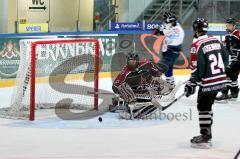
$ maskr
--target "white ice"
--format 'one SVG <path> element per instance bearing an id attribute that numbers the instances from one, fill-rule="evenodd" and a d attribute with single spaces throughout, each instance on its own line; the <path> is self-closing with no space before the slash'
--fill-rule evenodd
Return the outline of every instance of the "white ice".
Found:
<path id="1" fill-rule="evenodd" d="M 123 159 L 131 158 L 138 159 L 233 159 L 240 147 L 240 104 L 239 99 L 235 102 L 230 102 L 226 104 L 214 104 L 213 109 L 214 114 L 213 135 L 213 148 L 206 150 L 191 148 L 189 141 L 191 137 L 199 134 L 198 118 L 196 106 L 196 94 L 189 98 L 182 98 L 180 101 L 164 112 L 170 119 L 172 114 L 184 114 L 189 118 L 184 122 L 180 117 L 180 121 L 164 119 L 160 120 L 142 120 L 128 121 L 118 119 L 118 114 L 107 113 L 101 116 L 104 122 L 99 122 L 97 117 L 88 120 L 78 121 L 68 121 L 53 117 L 41 119 L 37 119 L 33 122 L 28 121 L 4 119 L 0 119 L 0 159 L 61 159 L 65 158 L 72 159 L 88 158 L 93 159 L 114 159 L 112 158 Z M 0 89 L 0 96 L 1 106 L 6 106 L 9 104 L 12 90 L 11 88 Z M 111 89 L 111 79 L 101 79 L 100 87 L 109 90 Z M 177 80 L 186 80 L 188 76 L 177 76 Z M 180 90 L 179 94 L 184 90 Z"/>

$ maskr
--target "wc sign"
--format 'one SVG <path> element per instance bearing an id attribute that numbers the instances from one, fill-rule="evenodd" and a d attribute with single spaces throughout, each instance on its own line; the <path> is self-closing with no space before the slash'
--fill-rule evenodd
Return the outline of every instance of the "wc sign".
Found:
<path id="1" fill-rule="evenodd" d="M 28 11 L 33 12 L 43 12 L 47 11 L 49 2 L 49 0 L 28 0 L 29 4 L 28 5 Z"/>

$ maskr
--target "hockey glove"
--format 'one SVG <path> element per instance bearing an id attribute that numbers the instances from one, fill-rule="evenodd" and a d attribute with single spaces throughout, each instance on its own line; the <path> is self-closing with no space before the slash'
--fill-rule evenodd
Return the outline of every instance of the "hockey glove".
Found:
<path id="1" fill-rule="evenodd" d="M 163 30 L 164 27 L 162 26 L 160 27 L 154 28 L 152 34 L 155 35 L 159 35 L 157 34 L 164 35 Z"/>
<path id="2" fill-rule="evenodd" d="M 196 85 L 197 87 L 196 83 L 194 83 L 190 81 L 189 80 L 185 86 L 185 89 L 184 89 L 186 96 L 187 97 L 188 97 L 194 94 L 196 90 Z"/>

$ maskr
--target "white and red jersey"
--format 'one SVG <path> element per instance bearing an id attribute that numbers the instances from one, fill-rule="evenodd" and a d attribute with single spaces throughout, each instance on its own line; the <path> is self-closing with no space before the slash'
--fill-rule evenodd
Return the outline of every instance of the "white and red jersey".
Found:
<path id="1" fill-rule="evenodd" d="M 183 29 L 179 23 L 176 24 L 178 25 L 171 27 L 165 27 L 165 29 L 163 31 L 165 38 L 163 42 L 162 49 L 163 52 L 166 52 L 167 51 L 169 47 L 180 47 L 182 45 L 184 38 L 185 34 Z"/>

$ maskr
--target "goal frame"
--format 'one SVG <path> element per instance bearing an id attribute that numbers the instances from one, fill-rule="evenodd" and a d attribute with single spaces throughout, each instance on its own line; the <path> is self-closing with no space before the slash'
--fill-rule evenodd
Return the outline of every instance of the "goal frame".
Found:
<path id="1" fill-rule="evenodd" d="M 99 64 L 100 56 L 100 45 L 98 40 L 96 39 L 67 39 L 59 40 L 55 39 L 52 41 L 50 41 L 51 39 L 50 39 L 41 40 L 33 42 L 31 45 L 31 55 L 32 53 L 31 60 L 31 70 L 30 77 L 31 75 L 30 84 L 30 110 L 29 119 L 30 121 L 34 121 L 35 119 L 35 94 L 36 88 L 35 90 L 36 84 L 36 74 L 37 52 L 37 47 L 38 45 L 42 45 L 64 43 L 73 43 L 90 42 L 95 43 L 94 63 L 94 87 L 94 110 L 97 111 L 98 111 L 98 96 L 99 78 L 99 74 L 100 68 Z"/>

